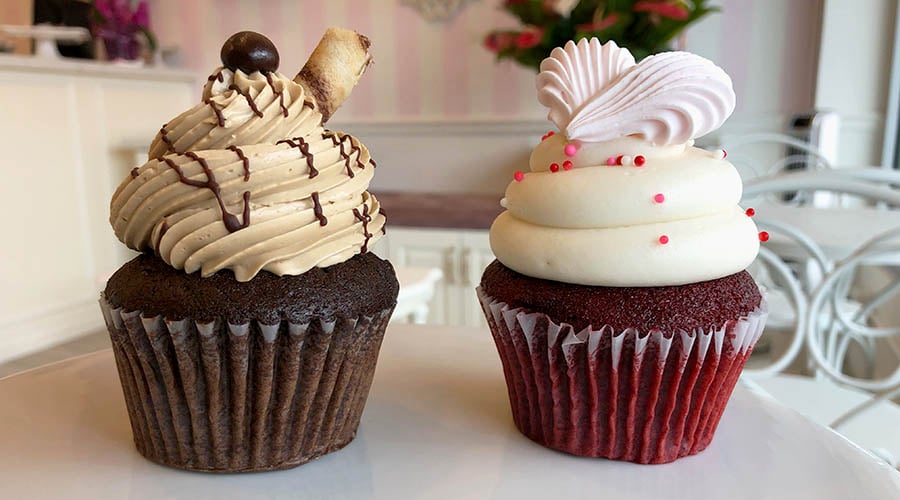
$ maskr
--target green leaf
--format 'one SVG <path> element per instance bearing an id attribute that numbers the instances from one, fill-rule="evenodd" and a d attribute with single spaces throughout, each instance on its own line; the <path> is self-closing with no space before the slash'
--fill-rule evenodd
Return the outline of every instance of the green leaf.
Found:
<path id="1" fill-rule="evenodd" d="M 150 48 L 151 53 L 155 53 L 158 47 L 158 43 L 156 38 L 154 34 L 149 30 L 145 28 L 140 28 L 140 32 L 146 37 L 149 50 Z"/>
<path id="2" fill-rule="evenodd" d="M 517 16 L 525 24 L 544 28 L 544 35 L 539 46 L 527 49 L 510 47 L 497 54 L 497 59 L 511 59 L 524 66 L 537 69 L 541 61 L 548 56 L 552 49 L 563 45 L 570 40 L 578 40 L 585 37 L 596 37 L 602 41 L 613 40 L 622 47 L 627 47 L 638 60 L 652 54 L 668 50 L 673 39 L 689 26 L 709 14 L 721 11 L 717 6 L 707 6 L 707 0 L 683 0 L 689 11 L 688 17 L 683 20 L 670 19 L 647 13 L 634 13 L 632 9 L 637 0 L 581 0 L 568 17 L 559 16 L 546 8 L 543 0 L 526 0 L 515 4 L 504 4 L 503 8 Z M 592 22 L 595 17 L 603 17 L 614 13 L 618 18 L 615 24 L 602 30 L 582 30 L 578 28 Z"/>
<path id="3" fill-rule="evenodd" d="M 542 0 L 526 0 L 519 3 L 506 4 L 505 9 L 518 17 L 523 24 L 538 26 L 544 26 L 554 19 L 560 17 L 545 9 Z"/>

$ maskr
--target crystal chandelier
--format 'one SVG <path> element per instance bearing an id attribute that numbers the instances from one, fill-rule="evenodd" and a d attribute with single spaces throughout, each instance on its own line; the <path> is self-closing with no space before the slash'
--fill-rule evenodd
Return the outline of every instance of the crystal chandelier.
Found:
<path id="1" fill-rule="evenodd" d="M 402 4 L 409 6 L 417 10 L 423 18 L 429 22 L 446 22 L 450 20 L 454 17 L 464 8 L 470 3 L 472 3 L 477 0 L 401 0 Z"/>

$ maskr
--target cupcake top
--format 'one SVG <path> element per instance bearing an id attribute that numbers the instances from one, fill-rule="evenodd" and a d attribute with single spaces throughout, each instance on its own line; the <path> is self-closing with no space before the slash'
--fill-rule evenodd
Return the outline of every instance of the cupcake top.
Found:
<path id="1" fill-rule="evenodd" d="M 150 147 L 148 162 L 134 169 L 118 188 L 111 201 L 110 222 L 118 238 L 133 250 L 154 252 L 172 267 L 207 277 L 222 269 L 230 269 L 238 281 L 247 281 L 263 270 L 279 275 L 297 275 L 314 268 L 337 264 L 365 251 L 382 236 L 385 220 L 377 200 L 367 190 L 376 166 L 365 146 L 349 135 L 324 129 L 324 122 L 347 96 L 370 62 L 368 39 L 352 31 L 330 28 L 304 68 L 293 80 L 278 72 L 278 52 L 266 37 L 252 32 L 237 33 L 222 46 L 223 67 L 216 69 L 203 87 L 202 101 L 163 125 Z"/>
<path id="2" fill-rule="evenodd" d="M 759 238 L 755 224 L 738 205 L 742 190 L 741 180 L 733 165 L 724 159 L 724 151 L 706 151 L 693 146 L 693 139 L 718 128 L 734 110 L 735 97 L 729 76 L 708 60 L 686 52 L 670 52 L 648 57 L 637 64 L 629 51 L 611 42 L 584 39 L 556 49 L 543 62 L 537 80 L 539 101 L 550 109 L 548 117 L 560 131 L 548 133 L 532 151 L 529 173 L 516 172 L 501 203 L 506 209 L 491 226 L 491 246 L 500 263 L 526 276 L 582 285 L 623 287 L 681 285 L 724 277 L 745 269 L 758 254 Z"/>

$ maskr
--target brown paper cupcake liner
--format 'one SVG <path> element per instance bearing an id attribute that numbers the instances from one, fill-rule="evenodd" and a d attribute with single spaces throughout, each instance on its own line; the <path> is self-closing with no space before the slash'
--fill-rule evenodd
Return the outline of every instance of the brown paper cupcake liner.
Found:
<path id="1" fill-rule="evenodd" d="M 703 451 L 710 443 L 740 373 L 763 329 L 767 315 L 765 302 L 748 316 L 709 331 L 664 333 L 660 331 L 641 332 L 633 329 L 617 332 L 608 325 L 576 332 L 570 324 L 557 324 L 546 314 L 521 308 L 513 308 L 489 296 L 479 287 L 477 291 L 500 356 L 515 424 L 524 435 L 541 445 L 580 456 L 605 458 L 642 463 L 664 463 Z"/>
<path id="2" fill-rule="evenodd" d="M 374 373 L 380 347 L 392 308 L 371 316 L 328 320 L 316 319 L 302 325 L 284 321 L 269 326 L 256 321 L 236 325 L 219 322 L 201 322 L 188 319 L 173 321 L 115 308 L 101 296 L 100 305 L 109 331 L 136 447 L 141 454 L 155 462 L 176 468 L 214 472 L 262 471 L 294 467 L 346 446 L 355 437 Z"/>

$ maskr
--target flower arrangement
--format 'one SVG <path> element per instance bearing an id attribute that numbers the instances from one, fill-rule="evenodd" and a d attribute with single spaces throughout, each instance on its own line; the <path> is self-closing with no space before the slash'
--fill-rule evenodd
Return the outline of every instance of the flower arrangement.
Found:
<path id="1" fill-rule="evenodd" d="M 121 59 L 128 60 L 134 60 L 139 58 L 141 49 L 139 35 L 144 37 L 151 52 L 156 51 L 156 40 L 149 28 L 149 12 L 146 0 L 142 0 L 136 3 L 129 0 L 94 0 L 92 4 L 93 10 L 91 28 L 93 35 L 104 43 L 108 59 L 113 60 Z"/>
<path id="2" fill-rule="evenodd" d="M 519 30 L 500 30 L 489 32 L 484 41 L 485 47 L 496 54 L 498 59 L 511 59 L 525 66 L 538 70 L 542 60 L 548 56 L 553 48 L 562 46 L 569 40 L 578 40 L 585 37 L 596 37 L 602 41 L 613 40 L 619 45 L 628 48 L 638 60 L 652 54 L 669 50 L 672 42 L 686 27 L 719 8 L 706 5 L 708 0 L 505 0 L 502 8 L 517 17 L 524 26 Z"/>

